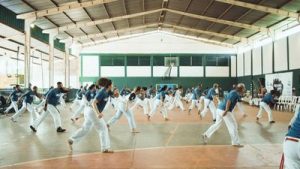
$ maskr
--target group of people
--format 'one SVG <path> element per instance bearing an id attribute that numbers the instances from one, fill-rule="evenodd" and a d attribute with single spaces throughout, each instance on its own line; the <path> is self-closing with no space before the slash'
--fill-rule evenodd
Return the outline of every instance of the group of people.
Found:
<path id="1" fill-rule="evenodd" d="M 110 139 L 108 134 L 110 127 L 114 125 L 121 117 L 124 114 L 128 122 L 131 133 L 138 133 L 134 112 L 136 107 L 141 107 L 146 118 L 150 120 L 159 109 L 164 120 L 169 121 L 168 115 L 171 110 L 177 107 L 182 111 L 186 111 L 182 99 L 191 104 L 188 106 L 188 114 L 196 107 L 200 118 L 204 118 L 209 110 L 211 112 L 213 124 L 201 135 L 205 144 L 206 144 L 211 136 L 220 128 L 223 121 L 224 121 L 228 129 L 233 147 L 243 147 L 240 143 L 238 132 L 238 126 L 233 111 L 236 107 L 246 116 L 240 101 L 245 91 L 245 85 L 241 83 L 234 86 L 230 92 L 221 101 L 218 97 L 218 84 L 215 84 L 210 88 L 203 90 L 201 84 L 194 88 L 182 98 L 183 89 L 180 85 L 178 88 L 170 88 L 167 86 L 162 86 L 156 91 L 151 86 L 150 88 L 137 86 L 133 90 L 123 89 L 120 91 L 112 85 L 112 80 L 105 78 L 100 78 L 97 83 L 89 86 L 81 87 L 76 94 L 76 98 L 70 108 L 72 111 L 71 121 L 76 122 L 81 116 L 82 111 L 84 113 L 84 121 L 81 127 L 69 137 L 68 141 L 71 151 L 73 148 L 73 144 L 84 138 L 93 126 L 94 126 L 99 135 L 102 153 L 112 153 L 110 143 Z M 26 92 L 22 94 L 18 84 L 10 95 L 11 105 L 7 108 L 6 112 L 13 108 L 16 112 L 11 118 L 12 121 L 16 122 L 22 113 L 28 110 L 30 114 L 30 127 L 33 132 L 37 132 L 39 126 L 50 112 L 53 118 L 56 132 L 64 132 L 67 130 L 62 127 L 60 114 L 56 107 L 60 104 L 64 104 L 63 94 L 70 90 L 62 86 L 62 82 L 58 82 L 56 88 L 51 88 L 45 95 L 39 94 L 36 86 L 32 87 L 30 86 Z M 269 105 L 274 103 L 275 93 L 272 91 L 263 96 L 257 116 L 257 121 L 261 118 L 264 110 L 268 113 L 269 123 L 275 123 L 272 116 L 272 111 Z M 285 141 L 295 140 L 299 140 L 300 136 L 299 131 L 300 115 L 295 116 L 291 123 L 289 133 Z M 103 118 L 104 113 L 109 107 L 116 111 L 114 115 L 106 122 Z M 284 143 L 285 151 L 293 151 L 290 147 L 292 144 Z M 38 105 L 33 106 L 34 97 L 38 98 L 42 101 Z M 22 108 L 18 110 L 17 104 L 23 99 L 23 104 Z M 288 161 L 294 161 L 290 159 Z"/>

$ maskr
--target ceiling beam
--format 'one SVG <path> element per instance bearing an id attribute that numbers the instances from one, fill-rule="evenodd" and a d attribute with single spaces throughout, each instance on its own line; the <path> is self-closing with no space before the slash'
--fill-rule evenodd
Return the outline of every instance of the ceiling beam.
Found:
<path id="1" fill-rule="evenodd" d="M 229 25 L 237 27 L 246 28 L 244 29 L 249 29 L 262 32 L 267 32 L 270 30 L 267 28 L 258 26 L 247 24 L 242 23 L 238 22 L 230 21 L 222 19 L 212 18 L 214 17 L 209 17 L 201 15 L 194 14 L 180 11 L 171 9 L 163 9 L 169 12 L 174 13 L 180 15 L 187 16 L 192 18 L 201 19 L 199 20 L 204 20 L 217 23 Z"/>
<path id="2" fill-rule="evenodd" d="M 162 25 L 167 26 L 173 28 L 192 32 L 204 34 L 211 35 L 224 38 L 232 39 L 244 42 L 248 42 L 248 39 L 243 37 L 236 36 L 225 34 L 219 33 L 208 31 L 197 29 L 196 29 L 180 26 L 169 24 L 165 24 L 165 23 Z"/>
<path id="3" fill-rule="evenodd" d="M 242 7 L 247 8 L 254 10 L 261 11 L 267 13 L 275 14 L 281 16 L 292 18 L 299 20 L 299 13 L 289 11 L 281 9 L 271 8 L 273 7 L 268 7 L 261 5 L 254 4 L 250 3 L 243 2 L 235 0 L 216 0 L 216 1 L 224 3 L 231 4 L 233 5 Z"/>
<path id="4" fill-rule="evenodd" d="M 136 17 L 151 14 L 156 13 L 162 11 L 162 9 L 158 9 L 154 10 L 143 12 L 136 13 L 128 15 L 126 15 L 115 17 L 110 18 L 106 19 L 101 19 L 93 21 L 86 21 L 78 22 L 74 24 L 70 24 L 56 28 L 49 29 L 43 30 L 43 33 L 49 33 L 57 31 L 59 32 L 64 31 L 71 29 L 84 27 L 97 25 L 100 24 L 108 23 L 122 20 Z"/>
<path id="5" fill-rule="evenodd" d="M 124 33 L 133 31 L 143 29 L 150 27 L 158 26 L 158 23 L 151 23 L 153 24 L 148 24 L 140 26 L 133 27 L 129 28 L 122 29 L 109 31 L 101 33 L 92 34 L 81 36 L 75 37 L 72 39 L 68 39 L 60 40 L 60 42 L 65 42 L 70 40 L 77 41 L 93 38 L 106 36 L 109 35 L 119 33 Z"/>
<path id="6" fill-rule="evenodd" d="M 118 0 L 90 0 L 92 1 L 80 2 L 82 3 L 77 2 L 67 3 L 63 4 L 58 7 L 50 8 L 27 13 L 17 15 L 17 18 L 20 19 L 38 18 L 46 16 L 53 15 L 65 12 L 66 11 L 81 8 L 91 7 L 92 6 L 104 4 L 116 1 Z"/>

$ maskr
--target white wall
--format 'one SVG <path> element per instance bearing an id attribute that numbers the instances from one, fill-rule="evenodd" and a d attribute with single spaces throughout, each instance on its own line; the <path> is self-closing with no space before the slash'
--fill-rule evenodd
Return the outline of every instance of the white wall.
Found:
<path id="1" fill-rule="evenodd" d="M 234 49 L 220 46 L 216 45 L 209 44 L 194 40 L 180 37 L 162 32 L 153 32 L 153 33 L 138 37 L 134 37 L 127 39 L 111 42 L 105 43 L 90 47 L 83 48 L 81 53 L 222 53 L 220 54 L 236 53 Z"/>
<path id="2" fill-rule="evenodd" d="M 243 53 L 241 53 L 237 55 L 237 76 L 239 77 L 244 76 L 244 60 Z"/>
<path id="3" fill-rule="evenodd" d="M 101 66 L 100 75 L 102 77 L 125 77 L 125 66 Z"/>
<path id="4" fill-rule="evenodd" d="M 222 66 L 224 67 L 218 66 L 206 66 L 206 77 L 229 77 L 229 67 L 227 66 Z"/>
<path id="5" fill-rule="evenodd" d="M 263 72 L 264 74 L 271 73 L 272 73 L 272 67 L 273 63 L 272 59 L 273 61 L 272 56 L 273 45 L 274 44 L 270 43 L 264 46 L 263 47 Z"/>
<path id="6" fill-rule="evenodd" d="M 82 63 L 82 74 L 83 76 L 92 77 L 98 77 L 99 73 L 99 57 L 97 56 L 83 56 Z"/>
<path id="7" fill-rule="evenodd" d="M 153 77 L 164 77 L 165 75 L 165 73 L 168 67 L 162 66 L 153 66 Z M 171 72 L 170 76 L 173 77 L 177 77 L 178 73 L 178 69 L 177 67 L 173 67 L 171 71 Z"/>
<path id="8" fill-rule="evenodd" d="M 151 77 L 151 66 L 127 66 L 127 77 Z"/>
<path id="9" fill-rule="evenodd" d="M 261 65 L 262 64 L 261 61 L 261 47 L 260 47 L 253 49 L 253 66 L 252 64 L 253 68 L 253 75 L 258 75 L 262 74 Z"/>
<path id="10" fill-rule="evenodd" d="M 237 75 L 236 76 L 237 65 L 236 67 L 237 57 L 235 56 L 231 56 L 231 77 L 236 77 Z"/>
<path id="11" fill-rule="evenodd" d="M 244 75 L 247 76 L 251 75 L 251 50 L 246 52 L 245 51 L 244 59 L 245 59 L 244 63 L 245 69 Z"/>
<path id="12" fill-rule="evenodd" d="M 204 75 L 204 69 L 203 71 L 204 67 L 202 66 L 192 66 L 194 67 L 188 66 L 180 66 L 180 77 L 203 77 Z"/>
<path id="13" fill-rule="evenodd" d="M 300 60 L 299 62 L 300 56 L 300 45 L 299 47 L 300 41 L 300 33 L 296 33 L 298 34 L 295 34 L 289 37 L 289 63 L 290 69 L 299 69 L 300 67 Z"/>
<path id="14" fill-rule="evenodd" d="M 274 71 L 283 71 L 287 70 L 287 39 L 285 38 L 283 38 L 276 41 L 275 40 L 274 47 Z"/>

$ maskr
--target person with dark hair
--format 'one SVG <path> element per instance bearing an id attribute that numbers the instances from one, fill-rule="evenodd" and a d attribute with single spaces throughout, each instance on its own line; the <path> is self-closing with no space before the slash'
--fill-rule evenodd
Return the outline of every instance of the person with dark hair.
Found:
<path id="1" fill-rule="evenodd" d="M 57 132 L 64 132 L 67 130 L 62 128 L 61 119 L 60 113 L 59 113 L 57 108 L 56 108 L 60 103 L 61 92 L 62 93 L 67 93 L 69 90 L 63 87 L 63 85 L 61 82 L 57 82 L 57 87 L 51 90 L 46 97 L 46 102 L 44 108 L 44 110 L 40 116 L 35 120 L 34 121 L 32 125 L 30 125 L 30 127 L 33 132 L 37 132 L 37 129 L 38 127 L 44 120 L 47 116 L 50 113 L 54 121 L 54 124 Z"/>
<path id="2" fill-rule="evenodd" d="M 241 83 L 237 85 L 236 90 L 232 90 L 225 98 L 222 102 L 219 103 L 216 116 L 216 122 L 212 125 L 210 127 L 202 136 L 203 136 L 204 143 L 206 144 L 208 139 L 209 138 L 221 127 L 223 119 L 228 129 L 231 139 L 232 145 L 238 147 L 242 147 L 239 140 L 237 125 L 234 115 L 232 112 L 240 97 L 245 91 L 245 84 Z"/>
<path id="3" fill-rule="evenodd" d="M 136 102 L 137 98 L 137 95 L 139 95 L 141 88 L 139 86 L 135 88 L 132 93 L 124 97 L 120 96 L 118 89 L 116 87 L 113 92 L 115 104 L 117 108 L 117 111 L 113 117 L 108 121 L 107 126 L 108 128 L 115 124 L 117 120 L 118 120 L 121 118 L 122 114 L 124 114 L 128 121 L 128 123 L 132 133 L 138 133 L 138 131 L 136 129 L 136 124 L 133 112 L 132 110 L 134 109 L 130 108 L 129 109 L 129 104 L 132 103 Z"/>
<path id="4" fill-rule="evenodd" d="M 147 117 L 149 121 L 150 120 L 152 116 L 156 113 L 157 109 L 161 103 L 163 107 L 164 105 L 162 104 L 164 104 L 166 92 L 168 88 L 167 85 L 164 85 L 159 91 L 156 96 L 155 96 L 153 105 L 152 109 L 148 115 L 147 113 Z M 165 120 L 168 120 L 167 116 L 166 112 L 167 113 L 166 111 L 162 111 L 162 114 Z"/>
<path id="5" fill-rule="evenodd" d="M 196 86 L 194 90 L 192 90 L 192 95 L 191 100 L 192 100 L 191 104 L 189 108 L 189 114 L 190 114 L 193 108 L 198 107 L 198 100 L 200 97 L 202 88 L 202 84 L 199 84 L 197 88 Z"/>
<path id="6" fill-rule="evenodd" d="M 77 141 L 83 138 L 92 127 L 93 126 L 94 126 L 99 135 L 101 144 L 101 152 L 104 153 L 113 153 L 113 152 L 110 148 L 110 139 L 109 137 L 107 125 L 103 117 L 103 111 L 108 101 L 109 95 L 109 93 L 112 89 L 113 88 L 111 80 L 104 78 L 100 78 L 97 82 L 101 89 L 97 92 L 95 99 L 92 100 L 90 104 L 87 104 L 84 111 L 84 115 L 85 121 L 83 124 L 82 128 L 77 131 L 68 141 L 71 151 L 72 149 L 72 145 L 74 141 Z"/>
<path id="7" fill-rule="evenodd" d="M 96 86 L 97 85 L 93 84 L 89 86 L 86 92 L 83 96 L 82 100 L 84 103 L 84 122 L 81 128 L 80 128 L 75 132 L 72 135 L 68 140 L 69 147 L 72 152 L 73 148 L 72 146 L 74 142 L 79 142 L 83 137 L 87 135 L 91 128 L 93 124 L 89 117 L 91 116 L 90 113 L 96 114 L 94 112 L 90 112 L 92 102 L 96 95 Z M 96 119 L 97 121 L 97 116 Z"/>
<path id="8" fill-rule="evenodd" d="M 182 101 L 181 102 L 182 96 L 181 97 L 183 90 L 182 86 L 179 86 L 175 91 L 174 102 L 175 106 L 179 107 L 181 110 L 181 111 L 185 111 Z"/>
<path id="9" fill-rule="evenodd" d="M 39 115 L 42 110 L 46 102 L 46 98 L 45 100 L 46 96 L 50 93 L 49 92 L 55 87 L 51 86 L 46 93 L 41 96 L 43 97 L 39 99 L 42 101 L 36 106 L 35 105 L 35 109 L 34 107 L 35 111 L 39 113 Z"/>
<path id="10" fill-rule="evenodd" d="M 12 100 L 11 101 L 11 103 L 9 107 L 7 107 L 7 109 L 3 112 L 6 114 L 13 108 L 16 114 L 18 111 L 18 107 L 17 103 L 18 99 L 21 95 L 21 93 L 20 86 L 18 85 L 16 85 L 14 90 L 13 91 L 10 95 L 8 99 Z"/>
<path id="11" fill-rule="evenodd" d="M 263 98 L 260 103 L 260 108 L 258 114 L 257 112 L 256 120 L 259 121 L 259 120 L 262 116 L 263 110 L 265 110 L 268 114 L 269 123 L 275 123 L 274 119 L 273 121 L 272 111 L 269 105 L 271 104 L 275 104 L 274 98 L 276 97 L 276 92 L 275 90 L 271 90 L 269 94 L 268 92 Z"/>
<path id="12" fill-rule="evenodd" d="M 21 99 L 24 98 L 23 103 L 21 109 L 12 116 L 11 119 L 15 123 L 20 116 L 22 114 L 27 110 L 29 111 L 30 115 L 30 124 L 32 125 L 34 120 L 38 117 L 38 116 L 34 110 L 32 103 L 33 103 L 34 96 L 41 98 L 42 96 L 41 94 L 37 93 L 38 88 L 36 87 L 38 86 L 34 86 L 32 91 L 31 87 L 30 89 L 29 87 L 29 91 L 28 91 L 19 98 L 17 102 L 20 102 Z"/>
<path id="13" fill-rule="evenodd" d="M 216 108 L 214 103 L 214 99 L 215 99 L 217 95 L 216 90 L 216 88 L 217 90 L 219 85 L 216 83 L 212 85 L 214 86 L 213 87 L 209 89 L 207 95 L 205 97 L 204 101 L 205 105 L 204 103 L 204 108 L 202 112 L 200 113 L 200 117 L 201 119 L 204 118 L 208 111 L 209 110 L 211 111 L 214 123 L 216 120 Z"/>
<path id="14" fill-rule="evenodd" d="M 150 99 L 146 97 L 147 87 L 142 87 L 139 94 L 137 95 L 137 99 L 134 105 L 130 108 L 132 111 L 137 107 L 139 106 L 143 108 L 144 115 L 147 115 L 149 111 L 149 107 L 148 104 L 150 104 Z"/>

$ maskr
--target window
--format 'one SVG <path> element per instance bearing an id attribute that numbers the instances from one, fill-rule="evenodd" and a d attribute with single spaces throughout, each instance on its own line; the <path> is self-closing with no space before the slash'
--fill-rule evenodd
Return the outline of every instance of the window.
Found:
<path id="1" fill-rule="evenodd" d="M 125 64 L 125 57 L 123 56 L 101 56 L 101 65 L 104 66 L 124 66 Z"/>
<path id="2" fill-rule="evenodd" d="M 222 56 L 218 57 L 218 66 L 228 66 L 229 65 L 228 62 L 228 57 L 226 56 Z"/>
<path id="3" fill-rule="evenodd" d="M 113 61 L 112 56 L 101 56 L 101 65 L 104 66 L 113 66 Z"/>
<path id="4" fill-rule="evenodd" d="M 164 57 L 158 56 L 153 56 L 153 66 L 164 66 Z"/>
<path id="5" fill-rule="evenodd" d="M 217 66 L 217 57 L 215 56 L 206 56 L 206 66 Z"/>
<path id="6" fill-rule="evenodd" d="M 192 66 L 202 66 L 202 56 L 192 56 Z"/>
<path id="7" fill-rule="evenodd" d="M 191 58 L 193 57 L 189 56 L 181 56 L 180 59 L 180 66 L 191 66 Z"/>
<path id="8" fill-rule="evenodd" d="M 113 58 L 113 66 L 124 66 L 125 64 L 125 57 L 123 56 L 116 56 L 114 57 Z"/>
<path id="9" fill-rule="evenodd" d="M 150 56 L 127 56 L 127 65 L 130 66 L 150 66 Z"/>

